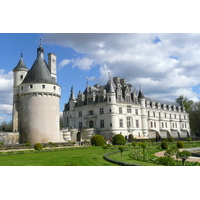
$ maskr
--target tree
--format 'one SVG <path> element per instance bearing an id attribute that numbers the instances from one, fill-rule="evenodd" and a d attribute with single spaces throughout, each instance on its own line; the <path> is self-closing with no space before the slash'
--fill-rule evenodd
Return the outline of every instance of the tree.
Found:
<path id="1" fill-rule="evenodd" d="M 143 150 L 143 154 L 145 160 L 145 150 L 147 146 L 147 144 L 145 143 L 141 143 L 141 147 Z"/>
<path id="2" fill-rule="evenodd" d="M 121 162 L 122 160 L 122 152 L 124 151 L 124 147 L 122 146 L 118 147 L 119 151 L 120 149 L 121 155 Z"/>
<path id="3" fill-rule="evenodd" d="M 108 147 L 109 146 L 105 145 L 101 147 L 104 149 L 105 149 L 105 155 L 106 153 L 106 149 L 107 151 Z"/>
<path id="4" fill-rule="evenodd" d="M 184 95 L 180 95 L 179 98 L 176 99 L 176 102 L 180 104 L 180 105 L 185 107 L 186 112 L 188 112 L 192 110 L 192 107 L 193 101 L 188 99 L 189 98 L 182 96 Z"/>
<path id="5" fill-rule="evenodd" d="M 176 155 L 178 159 L 179 157 L 182 161 L 182 162 L 183 167 L 185 162 L 188 158 L 188 157 L 192 155 L 191 152 L 190 152 L 186 150 L 182 151 L 178 151 Z"/>

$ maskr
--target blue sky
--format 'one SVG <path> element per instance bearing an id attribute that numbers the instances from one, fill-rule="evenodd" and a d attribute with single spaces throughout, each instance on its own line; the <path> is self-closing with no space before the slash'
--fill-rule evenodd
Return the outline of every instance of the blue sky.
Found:
<path id="1" fill-rule="evenodd" d="M 41 39 L 45 54 L 46 62 L 48 53 L 53 53 L 57 55 L 57 67 L 58 83 L 62 88 L 62 92 L 60 102 L 60 111 L 64 109 L 64 104 L 68 102 L 71 87 L 74 86 L 75 95 L 78 95 L 79 90 L 83 92 L 86 86 L 86 78 L 91 86 L 97 83 L 102 84 L 107 84 L 109 71 L 112 77 L 118 76 L 122 78 L 126 78 L 128 82 L 132 84 L 134 88 L 138 89 L 140 83 L 141 84 L 144 95 L 155 98 L 159 98 L 174 101 L 179 95 L 183 95 L 195 101 L 199 100 L 200 84 L 199 76 L 200 72 L 200 34 L 172 34 L 168 33 L 164 34 L 160 33 L 156 34 L 142 33 L 133 34 L 129 33 L 112 34 L 96 33 L 92 34 L 72 33 L 51 34 L 45 33 L 16 33 L 0 33 L 0 53 L 1 57 L 0 66 L 0 89 L 1 93 L 0 100 L 0 122 L 11 120 L 12 102 L 12 70 L 17 64 L 22 52 L 26 66 L 30 69 L 36 58 L 36 53 Z"/>

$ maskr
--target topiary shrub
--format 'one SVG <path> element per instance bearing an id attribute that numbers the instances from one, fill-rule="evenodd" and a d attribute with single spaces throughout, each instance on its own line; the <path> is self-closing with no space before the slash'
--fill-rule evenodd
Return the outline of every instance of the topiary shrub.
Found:
<path id="1" fill-rule="evenodd" d="M 34 149 L 37 150 L 42 150 L 43 147 L 41 143 L 37 143 L 34 145 Z"/>
<path id="2" fill-rule="evenodd" d="M 105 145 L 106 142 L 104 137 L 101 135 L 94 135 L 91 139 L 91 145 L 97 146 L 101 146 Z"/>
<path id="3" fill-rule="evenodd" d="M 178 149 L 179 148 L 183 148 L 184 146 L 184 145 L 183 141 L 178 141 L 177 144 Z"/>
<path id="4" fill-rule="evenodd" d="M 161 144 L 161 149 L 167 149 L 168 147 L 168 143 L 166 141 L 162 141 Z"/>
<path id="5" fill-rule="evenodd" d="M 115 134 L 117 135 L 114 135 L 112 143 L 114 144 L 112 145 L 123 145 L 127 142 L 126 141 L 124 136 L 120 134 Z"/>

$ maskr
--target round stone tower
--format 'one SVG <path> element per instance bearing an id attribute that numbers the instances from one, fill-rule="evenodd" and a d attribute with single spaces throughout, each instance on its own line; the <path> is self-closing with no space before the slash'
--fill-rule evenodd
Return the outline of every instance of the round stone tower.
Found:
<path id="1" fill-rule="evenodd" d="M 41 45 L 37 50 L 37 57 L 34 63 L 23 80 L 21 84 L 18 85 L 19 103 L 19 112 L 18 116 L 20 137 L 20 143 L 25 143 L 29 142 L 32 143 L 37 143 L 58 142 L 60 141 L 59 112 L 59 100 L 61 92 L 61 88 L 55 81 L 55 72 L 52 76 L 51 71 L 51 66 L 48 66 L 44 58 L 44 50 Z"/>

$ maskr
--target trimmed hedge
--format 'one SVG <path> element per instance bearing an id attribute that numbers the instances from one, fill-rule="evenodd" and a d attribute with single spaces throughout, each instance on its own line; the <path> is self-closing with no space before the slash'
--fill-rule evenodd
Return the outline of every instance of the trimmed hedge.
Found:
<path id="1" fill-rule="evenodd" d="M 91 139 L 91 145 L 98 146 L 104 146 L 106 142 L 104 137 L 101 135 L 94 135 Z"/>
<path id="2" fill-rule="evenodd" d="M 120 134 L 116 134 L 116 136 L 115 134 L 112 141 L 113 145 L 125 145 L 126 141 L 125 137 L 124 136 Z"/>
<path id="3" fill-rule="evenodd" d="M 41 143 L 37 143 L 34 145 L 34 149 L 37 150 L 42 150 L 43 146 Z"/>
<path id="4" fill-rule="evenodd" d="M 167 149 L 168 147 L 168 143 L 166 141 L 162 141 L 161 144 L 161 149 Z"/>
<path id="5" fill-rule="evenodd" d="M 178 141 L 177 144 L 178 149 L 179 148 L 183 148 L 184 146 L 184 145 L 183 141 Z"/>

